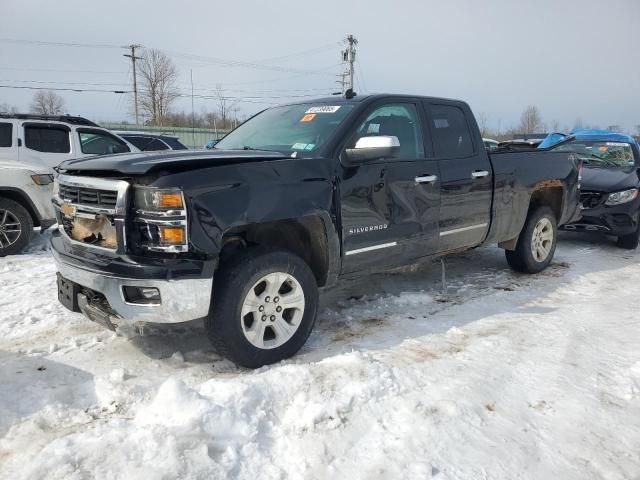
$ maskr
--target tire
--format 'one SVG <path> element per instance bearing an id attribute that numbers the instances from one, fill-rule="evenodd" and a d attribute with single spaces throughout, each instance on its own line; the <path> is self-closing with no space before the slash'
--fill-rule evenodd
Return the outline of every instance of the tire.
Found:
<path id="1" fill-rule="evenodd" d="M 538 273 L 545 269 L 549 264 L 553 258 L 557 243 L 557 223 L 554 212 L 548 207 L 544 206 L 536 208 L 529 213 L 524 227 L 520 234 L 515 251 L 505 251 L 507 262 L 512 269 L 519 272 L 528 273 Z"/>
<path id="2" fill-rule="evenodd" d="M 318 296 L 317 282 L 308 265 L 296 255 L 286 251 L 276 251 L 253 247 L 239 253 L 227 261 L 215 275 L 211 312 L 205 321 L 206 332 L 211 342 L 219 353 L 241 366 L 256 368 L 294 356 L 305 343 L 313 328 L 317 314 Z M 302 293 L 302 304 L 299 300 Z"/>
<path id="3" fill-rule="evenodd" d="M 617 240 L 617 246 L 624 249 L 633 250 L 637 248 L 639 244 L 640 240 L 640 224 L 635 232 L 627 235 L 619 236 Z"/>
<path id="4" fill-rule="evenodd" d="M 4 198 L 0 198 L 0 257 L 21 253 L 28 244 L 33 233 L 33 221 L 31 216 L 24 206 L 12 200 Z"/>

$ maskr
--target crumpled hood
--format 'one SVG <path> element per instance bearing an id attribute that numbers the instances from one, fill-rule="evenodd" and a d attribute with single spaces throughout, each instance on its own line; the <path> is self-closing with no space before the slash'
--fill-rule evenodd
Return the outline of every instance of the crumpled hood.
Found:
<path id="1" fill-rule="evenodd" d="M 601 168 L 585 165 L 582 174 L 581 189 L 605 192 L 609 193 L 637 187 L 640 182 L 640 177 L 636 168 L 628 168 L 624 169 L 618 168 Z"/>
<path id="2" fill-rule="evenodd" d="M 72 172 L 116 172 L 126 175 L 142 175 L 161 170 L 185 170 L 227 164 L 266 161 L 289 158 L 289 156 L 280 152 L 262 151 L 208 150 L 210 151 L 174 151 L 166 153 L 160 152 L 151 152 L 131 153 L 91 157 L 87 158 L 68 160 L 60 164 L 59 171 Z"/>

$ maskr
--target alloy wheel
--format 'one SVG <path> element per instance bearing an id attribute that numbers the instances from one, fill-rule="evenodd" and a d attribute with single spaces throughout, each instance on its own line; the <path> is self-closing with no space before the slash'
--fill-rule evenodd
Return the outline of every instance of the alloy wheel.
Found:
<path id="1" fill-rule="evenodd" d="M 534 259 L 538 262 L 544 262 L 548 257 L 553 247 L 554 235 L 554 231 L 552 223 L 548 218 L 545 217 L 540 219 L 534 228 L 532 241 L 531 244 L 531 252 Z"/>
<path id="2" fill-rule="evenodd" d="M 16 214 L 6 209 L 4 210 L 0 209 L 0 249 L 5 249 L 17 242 L 22 232 L 22 226 L 19 219 Z"/>
<path id="3" fill-rule="evenodd" d="M 260 349 L 270 349 L 280 347 L 293 337 L 301 323 L 305 308 L 305 296 L 301 285 L 291 274 L 280 272 L 274 272 L 264 276 L 250 288 L 243 302 L 240 319 L 244 335 L 251 344 Z"/>

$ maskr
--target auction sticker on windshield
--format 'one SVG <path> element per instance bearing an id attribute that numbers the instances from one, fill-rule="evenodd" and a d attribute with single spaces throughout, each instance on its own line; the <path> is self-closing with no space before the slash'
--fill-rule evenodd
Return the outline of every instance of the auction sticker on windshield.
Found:
<path id="1" fill-rule="evenodd" d="M 305 113 L 306 114 L 330 113 L 334 113 L 338 111 L 340 107 L 341 106 L 316 106 L 308 109 Z"/>

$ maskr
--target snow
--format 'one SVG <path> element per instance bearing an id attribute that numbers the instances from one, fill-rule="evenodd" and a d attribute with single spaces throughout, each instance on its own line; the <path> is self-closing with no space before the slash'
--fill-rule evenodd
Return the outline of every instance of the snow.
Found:
<path id="1" fill-rule="evenodd" d="M 46 247 L 46 236 L 36 238 L 25 255 L 0 259 L 0 473 L 0 478 L 23 479 L 317 478 L 524 479 L 640 479 L 640 324 L 637 313 L 640 278 L 640 253 L 619 250 L 610 241 L 568 233 L 562 236 L 554 263 L 545 273 L 530 277 L 509 272 L 500 249 L 481 249 L 447 258 L 447 293 L 442 291 L 439 263 L 342 283 L 322 294 L 317 328 L 299 355 L 285 362 L 253 371 L 238 368 L 211 349 L 199 324 L 147 327 L 144 334 L 116 335 L 63 308 L 56 301 L 55 268 Z"/>

